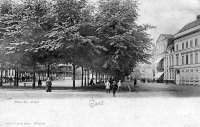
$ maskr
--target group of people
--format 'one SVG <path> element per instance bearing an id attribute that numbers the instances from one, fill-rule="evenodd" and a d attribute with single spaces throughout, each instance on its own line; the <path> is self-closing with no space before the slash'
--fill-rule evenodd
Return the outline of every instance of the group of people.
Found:
<path id="1" fill-rule="evenodd" d="M 120 79 L 118 82 L 116 82 L 112 80 L 108 81 L 108 79 L 105 83 L 106 88 L 106 92 L 109 93 L 110 93 L 111 89 L 113 92 L 113 97 L 116 97 L 115 93 L 117 92 L 115 91 L 120 91 L 122 87 L 122 84 Z"/>

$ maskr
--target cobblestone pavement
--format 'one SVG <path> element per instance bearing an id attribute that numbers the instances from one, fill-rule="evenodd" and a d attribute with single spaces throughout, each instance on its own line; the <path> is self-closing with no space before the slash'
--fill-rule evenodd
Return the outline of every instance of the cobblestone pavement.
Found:
<path id="1" fill-rule="evenodd" d="M 119 127 L 181 127 L 199 127 L 200 123 L 199 119 L 200 115 L 200 86 L 186 86 L 170 84 L 166 85 L 166 84 L 151 83 L 141 84 L 139 82 L 134 92 L 130 92 L 126 89 L 117 93 L 117 97 L 112 97 L 112 94 L 105 93 L 104 89 L 98 90 L 79 90 L 81 89 L 74 90 L 70 89 L 66 90 L 54 90 L 50 93 L 46 93 L 44 89 L 0 89 L 0 127 L 69 127 L 108 127 L 112 126 Z"/>

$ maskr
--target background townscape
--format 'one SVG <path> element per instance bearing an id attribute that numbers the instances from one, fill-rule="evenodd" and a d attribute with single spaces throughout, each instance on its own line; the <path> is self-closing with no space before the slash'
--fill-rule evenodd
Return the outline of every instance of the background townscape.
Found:
<path id="1" fill-rule="evenodd" d="M 22 127 L 26 126 L 37 127 L 78 127 L 82 126 L 91 127 L 108 127 L 112 126 L 127 127 L 198 127 L 200 123 L 199 119 L 200 111 L 200 23 L 200 0 L 177 0 L 172 2 L 172 0 L 0 0 L 0 115 L 0 127 Z"/>

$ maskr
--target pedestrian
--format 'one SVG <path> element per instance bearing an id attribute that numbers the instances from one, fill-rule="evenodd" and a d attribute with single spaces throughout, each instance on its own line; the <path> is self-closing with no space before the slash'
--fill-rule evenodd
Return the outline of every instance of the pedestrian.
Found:
<path id="1" fill-rule="evenodd" d="M 112 84 L 113 90 L 113 97 L 116 97 L 115 94 L 118 88 L 117 84 L 114 80 L 113 82 L 113 86 Z"/>
<path id="2" fill-rule="evenodd" d="M 91 85 L 95 85 L 93 81 L 93 79 L 90 80 L 90 85 L 93 86 Z"/>
<path id="3" fill-rule="evenodd" d="M 113 80 L 112 76 L 109 81 L 110 85 L 110 89 L 112 90 Z"/>
<path id="4" fill-rule="evenodd" d="M 110 93 L 110 85 L 109 81 L 106 81 L 105 83 L 106 89 L 106 93 Z"/>
<path id="5" fill-rule="evenodd" d="M 13 79 L 12 81 L 12 77 L 9 78 L 10 85 L 12 85 Z"/>
<path id="6" fill-rule="evenodd" d="M 42 86 L 42 82 L 40 78 L 38 81 L 38 87 L 41 87 Z"/>
<path id="7" fill-rule="evenodd" d="M 122 88 L 122 84 L 120 79 L 117 84 L 118 88 L 117 92 L 118 90 L 118 92 L 121 91 Z"/>
<path id="8" fill-rule="evenodd" d="M 134 89 L 137 83 L 137 79 L 135 77 L 134 82 Z"/>
<path id="9" fill-rule="evenodd" d="M 46 83 L 46 92 L 51 92 L 52 81 L 51 81 L 49 77 L 48 76 Z"/>

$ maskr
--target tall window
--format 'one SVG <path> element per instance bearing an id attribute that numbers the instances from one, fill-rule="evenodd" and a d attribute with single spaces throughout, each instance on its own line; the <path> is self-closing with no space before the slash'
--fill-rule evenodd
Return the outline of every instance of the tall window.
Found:
<path id="1" fill-rule="evenodd" d="M 184 55 L 182 55 L 182 65 L 184 65 Z"/>
<path id="2" fill-rule="evenodd" d="M 195 53 L 195 63 L 198 63 L 198 53 Z"/>
<path id="3" fill-rule="evenodd" d="M 190 47 L 193 47 L 193 41 L 191 39 L 190 43 Z"/>
<path id="4" fill-rule="evenodd" d="M 186 48 L 188 48 L 188 40 L 186 43 Z"/>
<path id="5" fill-rule="evenodd" d="M 190 64 L 193 64 L 193 54 L 190 54 Z"/>
<path id="6" fill-rule="evenodd" d="M 179 65 L 179 57 L 177 53 L 176 58 L 176 65 Z"/>
<path id="7" fill-rule="evenodd" d="M 199 45 L 198 44 L 198 39 L 195 39 L 195 46 Z"/>
<path id="8" fill-rule="evenodd" d="M 176 46 L 176 50 L 178 51 L 178 43 Z"/>
<path id="9" fill-rule="evenodd" d="M 186 55 L 186 64 L 188 64 L 188 55 Z"/>
<path id="10" fill-rule="evenodd" d="M 182 49 L 184 49 L 184 41 L 182 44 Z"/>

